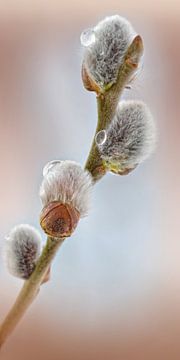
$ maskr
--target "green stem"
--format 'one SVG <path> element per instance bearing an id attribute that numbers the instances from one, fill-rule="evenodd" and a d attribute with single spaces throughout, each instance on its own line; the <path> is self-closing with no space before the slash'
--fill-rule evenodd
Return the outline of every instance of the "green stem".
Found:
<path id="1" fill-rule="evenodd" d="M 35 269 L 30 278 L 24 282 L 24 284 L 13 306 L 3 322 L 0 327 L 0 348 L 12 332 L 23 316 L 26 311 L 33 301 L 37 295 L 40 287 L 42 283 L 48 269 L 57 251 L 62 243 L 64 239 L 59 239 L 48 237 L 47 242 L 40 257 L 38 261 Z"/>

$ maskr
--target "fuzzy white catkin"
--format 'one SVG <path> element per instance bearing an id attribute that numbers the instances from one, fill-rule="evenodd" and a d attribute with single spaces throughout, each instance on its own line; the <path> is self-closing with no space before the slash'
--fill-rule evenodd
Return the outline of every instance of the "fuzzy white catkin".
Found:
<path id="1" fill-rule="evenodd" d="M 35 267 L 35 265 L 40 255 L 41 249 L 41 236 L 39 232 L 33 227 L 27 224 L 22 224 L 13 228 L 10 232 L 6 239 L 4 250 L 4 259 L 7 267 L 10 273 L 15 276 L 24 279 L 28 279 Z"/>
<path id="2" fill-rule="evenodd" d="M 98 146 L 102 157 L 105 161 L 110 162 L 119 163 L 122 169 L 133 167 L 141 163 L 151 155 L 155 148 L 156 142 L 156 127 L 151 112 L 145 103 L 140 101 L 123 101 L 119 103 L 115 116 L 107 130 L 107 137 L 105 143 Z"/>
<path id="3" fill-rule="evenodd" d="M 80 212 L 80 217 L 87 215 L 89 207 L 89 203 L 90 195 L 92 187 L 92 180 L 91 176 L 88 172 L 83 170 L 80 165 L 73 161 L 69 161 L 67 160 L 60 163 L 53 167 L 53 169 L 47 173 L 42 182 L 40 189 L 40 195 L 42 203 L 45 207 L 49 203 L 53 201 L 59 201 L 65 204 L 69 204 Z"/>
<path id="4" fill-rule="evenodd" d="M 104 86 L 110 83 L 114 83 L 116 81 L 119 70 L 119 68 L 122 63 L 125 54 L 128 48 L 136 34 L 131 24 L 124 18 L 118 15 L 114 15 L 106 18 L 97 24 L 94 29 L 96 39 L 94 43 L 86 48 L 84 54 L 84 64 L 91 77 L 92 77 L 99 86 Z"/>

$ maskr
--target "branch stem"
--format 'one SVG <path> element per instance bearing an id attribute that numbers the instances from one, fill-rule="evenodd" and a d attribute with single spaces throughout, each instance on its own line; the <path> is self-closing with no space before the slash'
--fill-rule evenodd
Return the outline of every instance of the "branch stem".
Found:
<path id="1" fill-rule="evenodd" d="M 62 244 L 64 239 L 60 239 L 48 237 L 47 241 L 40 258 L 39 259 L 35 269 L 29 279 L 25 281 L 23 286 L 13 306 L 3 322 L 0 327 L 0 348 L 6 340 L 9 335 L 10 335 L 25 313 L 37 295 L 44 278 L 48 270 L 49 266 L 61 244 Z"/>

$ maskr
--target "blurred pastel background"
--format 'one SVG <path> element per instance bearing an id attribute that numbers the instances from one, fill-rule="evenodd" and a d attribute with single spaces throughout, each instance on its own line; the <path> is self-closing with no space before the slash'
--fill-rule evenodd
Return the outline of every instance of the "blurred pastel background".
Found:
<path id="1" fill-rule="evenodd" d="M 180 144 L 179 140 L 180 128 L 179 118 L 180 104 L 180 78 L 179 74 L 180 62 L 179 24 L 180 6 L 179 1 L 123 1 L 109 0 L 99 1 L 57 1 L 1 2 L 0 17 L 0 162 L 1 166 L 0 189 L 0 318 L 1 321 L 16 298 L 22 282 L 8 274 L 3 264 L 2 253 L 4 238 L 11 227 L 18 223 L 29 223 L 38 227 L 38 219 L 41 206 L 38 194 L 39 186 L 42 179 L 42 168 L 51 159 L 72 159 L 83 164 L 87 156 L 96 124 L 96 106 L 95 95 L 84 90 L 80 74 L 82 54 L 79 38 L 83 29 L 91 27 L 106 15 L 119 14 L 129 19 L 138 33 L 143 37 L 145 48 L 143 67 L 131 90 L 126 90 L 122 98 L 141 99 L 148 103 L 157 122 L 159 139 L 156 154 L 128 176 L 120 177 L 109 174 L 95 187 L 90 215 L 81 222 L 72 238 L 67 240 L 60 250 L 53 265 L 51 281 L 42 287 L 40 294 L 18 327 L 4 347 L 0 359 L 5 360 L 37 359 L 52 360 L 143 360 L 154 359 L 173 360 L 180 359 L 180 249 L 179 226 L 180 204 Z"/>

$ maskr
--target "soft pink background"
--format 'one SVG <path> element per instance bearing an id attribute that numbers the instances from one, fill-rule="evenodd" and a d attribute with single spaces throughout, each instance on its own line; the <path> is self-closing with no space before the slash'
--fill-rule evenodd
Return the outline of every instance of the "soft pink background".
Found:
<path id="1" fill-rule="evenodd" d="M 76 359 L 107 360 L 145 360 L 152 359 L 175 360 L 180 358 L 179 332 L 180 328 L 180 244 L 179 236 L 180 186 L 179 98 L 180 88 L 179 66 L 180 62 L 179 26 L 180 6 L 178 2 L 150 1 L 72 1 L 2 2 L 0 14 L 0 158 L 1 166 L 0 189 L 0 320 L 4 317 L 22 285 L 21 281 L 10 276 L 3 265 L 2 252 L 4 237 L 11 227 L 20 222 L 27 222 L 38 227 L 38 218 L 41 207 L 38 194 L 44 164 L 51 159 L 73 159 L 83 164 L 87 156 L 96 122 L 96 112 L 95 95 L 83 90 L 80 74 L 82 54 L 79 37 L 82 30 L 93 25 L 104 16 L 117 13 L 128 18 L 136 30 L 143 38 L 145 47 L 144 66 L 131 91 L 125 90 L 123 98 L 138 98 L 147 102 L 151 108 L 157 123 L 159 138 L 156 154 L 148 161 L 127 177 L 107 176 L 95 187 L 90 215 L 82 221 L 73 237 L 65 242 L 54 262 L 51 281 L 42 287 L 40 295 L 3 349 L 1 360 L 31 359 L 58 360 Z"/>

